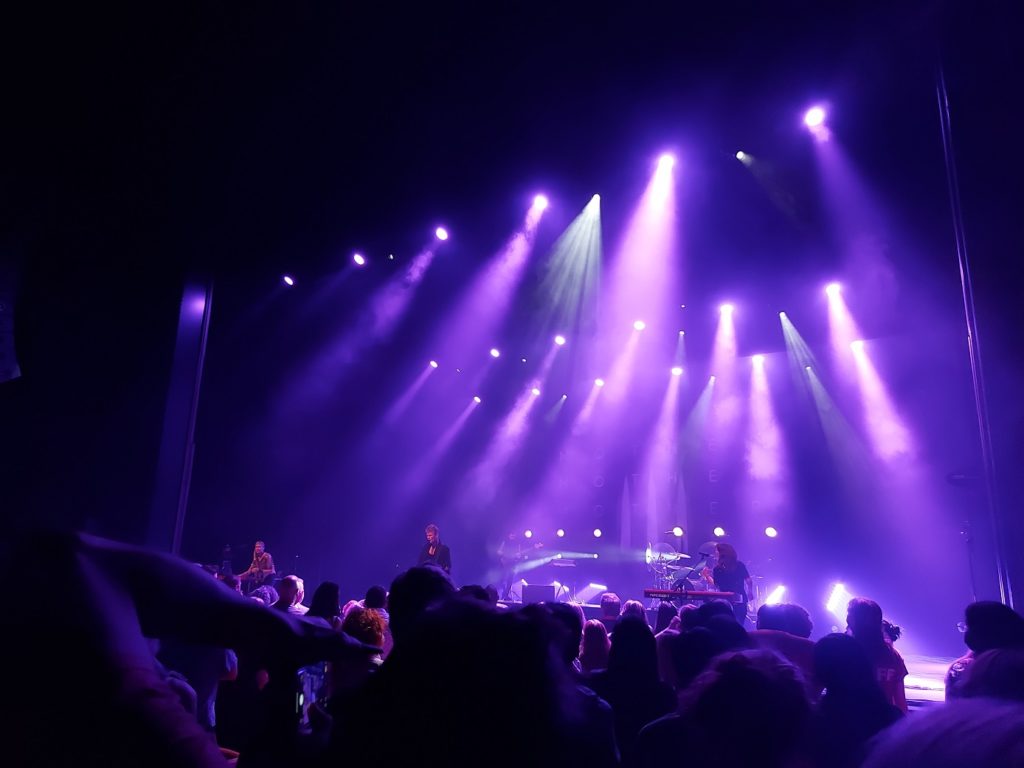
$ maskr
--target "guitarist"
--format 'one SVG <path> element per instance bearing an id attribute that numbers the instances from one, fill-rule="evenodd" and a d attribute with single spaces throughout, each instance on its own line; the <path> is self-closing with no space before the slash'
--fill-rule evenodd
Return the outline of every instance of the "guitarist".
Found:
<path id="1" fill-rule="evenodd" d="M 272 555 L 265 550 L 265 543 L 258 540 L 255 544 L 252 563 L 247 570 L 238 576 L 241 580 L 250 582 L 249 589 L 253 589 L 264 584 L 273 585 L 276 573 Z"/>
<path id="2" fill-rule="evenodd" d="M 538 542 L 531 545 L 524 545 L 516 531 L 510 531 L 500 544 L 497 552 L 501 570 L 501 594 L 503 600 L 510 601 L 514 598 L 511 591 L 519 563 L 529 558 L 533 551 L 542 547 L 542 543 Z"/>

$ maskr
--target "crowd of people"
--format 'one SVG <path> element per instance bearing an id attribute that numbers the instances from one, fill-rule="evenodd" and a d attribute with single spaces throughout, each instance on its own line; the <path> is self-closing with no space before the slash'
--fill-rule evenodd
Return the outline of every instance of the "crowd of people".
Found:
<path id="1" fill-rule="evenodd" d="M 399 575 L 388 589 L 375 585 L 348 601 L 337 583 L 320 583 L 306 604 L 304 580 L 293 574 L 240 595 L 238 579 L 218 577 L 173 558 L 81 535 L 63 535 L 44 542 L 53 556 L 44 569 L 30 559 L 15 562 L 24 576 L 71 594 L 60 610 L 34 600 L 6 618 L 19 651 L 5 655 L 7 690 L 26 694 L 5 719 L 7 756 L 15 764 L 72 765 L 329 766 L 360 765 L 406 766 L 514 765 L 659 766 L 712 763 L 718 766 L 1024 766 L 1024 618 L 999 603 L 973 603 L 965 611 L 966 655 L 950 667 L 947 702 L 907 714 L 904 664 L 876 602 L 858 596 L 848 606 L 847 631 L 813 640 L 809 613 L 792 603 L 759 607 L 756 629 L 745 629 L 727 602 L 660 606 L 652 623 L 643 604 L 607 593 L 601 597 L 602 616 L 587 621 L 581 607 L 567 602 L 503 606 L 494 587 L 455 586 L 443 568 L 418 565 Z"/>

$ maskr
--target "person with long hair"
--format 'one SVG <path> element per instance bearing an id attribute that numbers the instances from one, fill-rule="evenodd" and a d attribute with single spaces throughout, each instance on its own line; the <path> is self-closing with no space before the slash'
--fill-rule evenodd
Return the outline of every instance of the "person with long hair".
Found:
<path id="1" fill-rule="evenodd" d="M 904 680 L 908 673 L 906 666 L 900 654 L 886 639 L 883 628 L 883 613 L 881 607 L 874 601 L 864 598 L 854 598 L 848 603 L 847 616 L 848 633 L 861 643 L 874 667 L 877 680 L 883 691 L 888 702 L 904 713 L 908 711 Z"/>
<path id="2" fill-rule="evenodd" d="M 318 586 L 313 595 L 310 608 L 305 616 L 305 620 L 330 628 L 339 629 L 341 625 L 340 590 L 338 583 L 330 581 L 324 581 Z"/>
<path id="3" fill-rule="evenodd" d="M 717 545 L 718 562 L 715 566 L 712 573 L 712 583 L 718 591 L 735 593 L 740 599 L 732 603 L 733 611 L 737 621 L 742 625 L 746 620 L 748 602 L 753 596 L 753 582 L 745 564 L 738 560 L 737 552 L 731 544 L 720 541 Z"/>

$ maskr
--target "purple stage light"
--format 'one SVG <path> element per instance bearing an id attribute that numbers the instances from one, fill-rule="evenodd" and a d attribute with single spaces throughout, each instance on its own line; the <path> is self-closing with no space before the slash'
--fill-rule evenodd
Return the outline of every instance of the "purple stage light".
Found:
<path id="1" fill-rule="evenodd" d="M 478 396 L 474 396 L 473 399 L 474 403 L 479 404 L 482 402 L 481 398 Z"/>
<path id="2" fill-rule="evenodd" d="M 826 113 L 824 108 L 818 104 L 810 108 L 805 112 L 803 120 L 804 124 L 809 128 L 816 128 L 822 126 L 826 118 Z"/>
<path id="3" fill-rule="evenodd" d="M 563 394 L 561 397 L 562 401 L 563 400 L 567 399 L 568 395 L 567 394 Z"/>
<path id="4" fill-rule="evenodd" d="M 523 357 L 522 356 L 521 361 L 522 363 L 526 363 L 527 362 L 527 358 Z"/>
<path id="5" fill-rule="evenodd" d="M 716 526 L 713 530 L 713 534 L 717 537 L 725 537 L 725 530 L 720 526 Z"/>
<path id="6" fill-rule="evenodd" d="M 588 586 L 592 589 L 597 590 L 603 592 L 608 590 L 607 585 L 595 583 L 591 582 Z"/>
<path id="7" fill-rule="evenodd" d="M 684 534 L 683 528 L 677 525 L 672 528 L 672 535 L 680 539 Z"/>
<path id="8" fill-rule="evenodd" d="M 394 254 L 389 254 L 388 256 L 388 260 L 394 260 Z"/>
<path id="9" fill-rule="evenodd" d="M 524 531 L 524 537 L 528 539 L 532 538 L 533 534 L 532 530 L 528 529 Z"/>
<path id="10" fill-rule="evenodd" d="M 554 337 L 554 343 L 559 346 L 564 346 L 566 343 L 566 337 L 560 334 Z"/>
<path id="11" fill-rule="evenodd" d="M 353 261 L 357 266 L 361 266 L 365 265 L 366 261 L 365 257 L 359 253 L 355 253 L 353 256 Z"/>
<path id="12" fill-rule="evenodd" d="M 841 287 L 840 283 L 836 282 L 831 282 L 826 286 L 825 291 L 826 295 L 831 299 L 835 299 L 840 295 L 841 291 Z"/>
<path id="13" fill-rule="evenodd" d="M 765 535 L 769 538 L 775 538 L 779 535 L 777 529 L 771 526 L 767 526 L 764 531 Z"/>
<path id="14" fill-rule="evenodd" d="M 667 153 L 660 156 L 658 162 L 658 168 L 662 171 L 668 171 L 674 167 L 676 161 L 673 155 Z"/>
<path id="15" fill-rule="evenodd" d="M 842 583 L 835 583 L 832 588 L 826 603 L 826 610 L 834 616 L 841 622 L 845 623 L 848 602 L 854 597 Z"/>
<path id="16" fill-rule="evenodd" d="M 491 348 L 491 349 L 489 353 L 492 358 L 499 358 L 501 353 L 500 352 L 497 348 Z"/>
<path id="17" fill-rule="evenodd" d="M 671 368 L 671 374 L 677 377 L 683 375 L 683 368 L 679 366 L 675 366 Z"/>
<path id="18" fill-rule="evenodd" d="M 679 332 L 679 336 L 685 336 L 685 332 L 684 330 L 680 330 Z"/>
<path id="19" fill-rule="evenodd" d="M 532 387 L 531 392 L 534 396 L 539 396 L 541 393 L 540 389 L 536 387 Z"/>
<path id="20" fill-rule="evenodd" d="M 566 535 L 564 529 L 560 528 L 556 530 L 556 535 L 558 538 L 562 538 Z"/>
<path id="21" fill-rule="evenodd" d="M 805 370 L 808 372 L 811 372 L 812 370 L 811 366 L 805 366 Z"/>
<path id="22" fill-rule="evenodd" d="M 435 360 L 430 360 L 429 363 L 430 367 L 436 369 L 439 365 L 437 361 Z"/>
<path id="23" fill-rule="evenodd" d="M 783 597 L 786 591 L 786 587 L 782 585 L 778 585 L 767 595 L 765 602 L 766 605 L 776 605 L 782 602 Z"/>
<path id="24" fill-rule="evenodd" d="M 534 197 L 533 206 L 536 210 L 541 211 L 545 210 L 549 206 L 549 201 L 547 197 L 541 194 L 539 194 Z"/>
<path id="25" fill-rule="evenodd" d="M 763 365 L 765 361 L 765 356 L 762 354 L 755 354 L 752 358 L 752 363 L 758 366 Z"/>
<path id="26" fill-rule="evenodd" d="M 851 342 L 850 345 L 851 350 L 856 354 L 860 354 L 864 352 L 864 348 L 865 344 L 864 340 L 857 339 Z"/>
<path id="27" fill-rule="evenodd" d="M 596 378 L 594 382 L 595 387 L 604 387 L 605 385 L 605 381 L 601 378 Z"/>
<path id="28" fill-rule="evenodd" d="M 642 320 L 636 320 L 633 324 L 633 328 L 637 331 L 643 331 L 646 327 L 646 323 Z"/>
<path id="29" fill-rule="evenodd" d="M 437 227 L 435 231 L 435 235 L 437 239 L 441 241 L 445 241 L 449 238 L 449 234 L 447 230 L 443 227 Z"/>
<path id="30" fill-rule="evenodd" d="M 742 162 L 747 158 L 747 157 L 746 153 L 741 150 L 735 153 L 735 155 L 736 159 Z"/>
<path id="31" fill-rule="evenodd" d="M 601 529 L 599 528 L 595 528 L 593 532 L 594 538 L 598 538 L 602 537 L 603 533 Z"/>
<path id="32" fill-rule="evenodd" d="M 723 303 L 719 308 L 722 315 L 731 315 L 734 311 L 734 306 L 730 303 Z"/>
<path id="33" fill-rule="evenodd" d="M 289 287 L 293 286 L 295 282 L 293 278 L 289 275 L 284 275 L 282 278 L 283 283 Z"/>

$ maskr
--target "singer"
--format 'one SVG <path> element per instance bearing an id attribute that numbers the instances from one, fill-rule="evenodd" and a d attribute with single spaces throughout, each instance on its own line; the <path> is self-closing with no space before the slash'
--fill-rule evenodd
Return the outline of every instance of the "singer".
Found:
<path id="1" fill-rule="evenodd" d="M 742 626 L 746 620 L 748 600 L 753 597 L 753 585 L 751 577 L 744 563 L 738 560 L 736 549 L 731 545 L 720 541 L 717 545 L 718 562 L 711 573 L 711 580 L 716 590 L 723 592 L 733 592 L 741 596 L 741 601 L 732 605 L 737 620 Z"/>

